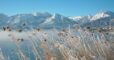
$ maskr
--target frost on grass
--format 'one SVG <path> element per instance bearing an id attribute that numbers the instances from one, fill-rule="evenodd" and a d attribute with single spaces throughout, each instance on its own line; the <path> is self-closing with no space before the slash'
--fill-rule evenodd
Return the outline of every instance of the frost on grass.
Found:
<path id="1" fill-rule="evenodd" d="M 14 31 L 1 31 L 0 33 L 4 33 L 6 35 L 2 35 L 8 37 L 7 40 L 7 41 L 11 41 L 8 43 L 11 43 L 14 47 L 9 48 L 8 53 L 6 53 L 6 50 L 4 48 L 0 47 L 0 60 L 114 60 L 114 45 L 113 36 L 114 38 L 113 31 L 111 34 L 110 32 L 106 33 L 98 32 L 97 30 L 93 32 L 79 28 L 80 29 L 76 29 L 66 30 L 68 29 L 60 30 L 53 29 L 49 30 L 43 30 L 37 29 L 39 30 L 33 30 L 25 32 L 24 31 L 20 32 Z"/>

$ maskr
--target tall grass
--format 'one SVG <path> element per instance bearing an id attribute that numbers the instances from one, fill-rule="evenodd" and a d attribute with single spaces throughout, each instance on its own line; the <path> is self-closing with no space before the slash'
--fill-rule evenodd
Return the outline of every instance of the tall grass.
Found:
<path id="1" fill-rule="evenodd" d="M 26 32 L 26 34 L 27 38 L 22 38 L 25 40 L 29 41 L 29 43 L 28 44 L 24 44 L 24 45 L 28 45 L 30 47 L 28 48 L 31 52 L 31 55 L 29 56 L 26 54 L 25 55 L 24 49 L 20 46 L 23 41 L 24 40 L 19 39 L 19 38 L 16 34 L 12 33 L 11 36 L 13 42 L 15 43 L 17 51 L 14 52 L 19 54 L 16 55 L 18 56 L 18 60 L 114 60 L 114 44 L 110 38 L 109 40 L 110 36 L 107 38 L 104 33 L 96 32 L 98 31 L 92 32 L 91 32 L 87 30 L 79 29 L 77 30 L 73 29 L 71 30 L 70 31 L 70 32 L 67 30 L 60 31 L 60 30 L 41 31 L 34 30 L 30 32 Z M 4 53 L 3 55 L 1 48 L 0 50 L 0 60 L 13 60 L 7 57 L 10 57 L 8 56 L 4 56 Z M 32 54 L 34 57 L 34 59 L 29 59 L 32 57 L 30 57 Z M 6 59 L 7 58 L 9 59 Z"/>

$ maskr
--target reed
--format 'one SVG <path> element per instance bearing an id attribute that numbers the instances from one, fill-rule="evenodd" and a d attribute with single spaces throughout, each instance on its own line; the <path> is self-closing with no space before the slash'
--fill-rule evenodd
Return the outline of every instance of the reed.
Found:
<path id="1" fill-rule="evenodd" d="M 110 39 L 109 40 L 110 36 L 107 38 L 105 34 L 106 33 L 102 33 L 95 31 L 97 32 L 91 32 L 87 30 L 80 29 L 74 30 L 65 30 L 61 31 L 54 29 L 56 30 L 44 31 L 39 30 L 37 31 L 33 30 L 29 32 L 26 33 L 27 38 L 25 38 L 28 42 L 29 40 L 29 46 L 30 48 L 29 49 L 33 52 L 31 52 L 33 55 L 35 60 L 114 60 L 114 44 Z M 15 33 L 14 35 L 13 33 L 9 36 L 13 38 L 12 39 L 16 46 L 17 51 L 14 53 L 18 53 L 17 56 L 18 56 L 18 60 L 31 60 L 30 57 L 31 56 L 26 55 L 20 45 L 23 41 L 18 41 L 18 37 L 19 38 Z M 6 60 L 3 53 L 2 52 L 0 48 L 0 60 Z"/>

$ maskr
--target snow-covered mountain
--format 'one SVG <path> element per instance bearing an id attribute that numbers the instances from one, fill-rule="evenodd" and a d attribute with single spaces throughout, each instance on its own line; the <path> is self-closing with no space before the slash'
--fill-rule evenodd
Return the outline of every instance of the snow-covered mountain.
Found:
<path id="1" fill-rule="evenodd" d="M 114 26 L 114 12 L 107 11 L 105 12 L 97 13 L 97 14 L 93 16 L 90 20 L 92 21 L 84 24 L 83 25 L 83 26 L 96 27 L 96 28 L 99 27 L 106 27 L 110 25 Z"/>
<path id="2" fill-rule="evenodd" d="M 104 11 L 106 12 L 100 12 L 92 16 L 91 15 L 85 16 L 81 16 L 69 17 L 69 18 L 74 20 L 75 21 L 83 27 L 94 27 L 92 28 L 97 27 L 95 28 L 100 27 L 105 27 L 109 25 L 110 25 L 114 26 L 114 12 L 108 11 Z"/>
<path id="3" fill-rule="evenodd" d="M 62 28 L 60 27 L 65 28 L 69 26 L 69 25 L 73 26 L 73 25 L 78 23 L 76 22 L 71 19 L 69 19 L 69 18 L 59 14 L 54 14 L 54 15 L 48 18 L 42 23 L 41 22 L 40 27 L 49 28 Z"/>
<path id="4" fill-rule="evenodd" d="M 71 27 L 75 25 L 79 24 L 83 27 L 88 27 L 86 26 L 95 27 L 104 27 L 110 24 L 113 25 L 114 25 L 113 20 L 114 22 L 114 12 L 106 11 L 107 12 L 103 12 L 97 13 L 98 14 L 92 16 L 92 15 L 83 16 L 67 17 L 64 16 L 60 14 L 52 14 L 45 12 L 47 13 L 39 13 L 23 14 L 19 14 L 11 16 L 8 16 L 4 14 L 0 14 L 0 26 L 1 30 L 4 26 L 8 26 L 12 28 L 13 29 L 24 29 L 39 28 L 47 28 L 45 29 L 50 28 L 66 28 L 70 25 Z"/>
<path id="5" fill-rule="evenodd" d="M 93 17 L 90 15 L 86 16 L 81 16 L 69 17 L 69 18 L 74 20 L 75 21 L 79 24 L 82 24 L 90 22 L 90 19 Z"/>
<path id="6" fill-rule="evenodd" d="M 45 29 L 50 28 L 65 28 L 69 26 L 69 25 L 73 26 L 71 25 L 78 23 L 76 22 L 71 19 L 69 19 L 69 18 L 59 14 L 52 14 L 45 12 L 47 13 L 40 13 L 26 14 L 19 14 L 7 17 L 9 16 L 1 14 L 0 15 L 0 21 L 1 19 L 0 26 L 1 28 L 5 26 L 8 26 L 12 28 L 13 29 L 18 29 L 16 28 L 20 29 L 24 29 L 39 28 L 47 28 Z"/>
<path id="7" fill-rule="evenodd" d="M 98 13 L 91 18 L 91 20 L 95 20 L 107 17 L 111 16 L 107 13 L 109 12 L 101 12 L 99 13 Z"/>
<path id="8" fill-rule="evenodd" d="M 32 28 L 37 27 L 42 23 L 48 18 L 52 16 L 51 14 L 47 13 L 37 13 L 33 14 L 18 14 L 10 17 L 10 20 L 9 25 L 10 25 L 14 28 L 18 28 L 16 27 L 21 28 L 25 29 L 24 28 L 26 29 L 27 28 Z"/>

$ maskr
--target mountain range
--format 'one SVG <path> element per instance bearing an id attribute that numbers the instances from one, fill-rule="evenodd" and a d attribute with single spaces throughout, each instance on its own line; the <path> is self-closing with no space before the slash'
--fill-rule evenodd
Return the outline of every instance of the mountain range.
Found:
<path id="1" fill-rule="evenodd" d="M 39 13 L 38 11 L 38 13 L 24 14 L 17 14 L 12 16 L 8 16 L 4 14 L 0 13 L 0 29 L 2 29 L 4 27 L 8 26 L 12 28 L 13 29 L 18 29 L 16 28 L 21 29 L 25 29 L 38 28 L 42 28 L 46 29 L 55 28 L 59 29 L 62 28 L 67 28 L 69 26 L 74 27 L 72 26 L 79 25 L 83 27 L 89 27 L 87 26 L 92 27 L 97 27 L 95 28 L 100 27 L 105 27 L 109 25 L 110 25 L 114 26 L 114 12 L 108 11 L 104 11 L 106 12 L 100 12 L 94 15 L 80 16 L 69 17 L 61 15 L 62 14 L 51 14 L 47 12 L 43 13 Z"/>

